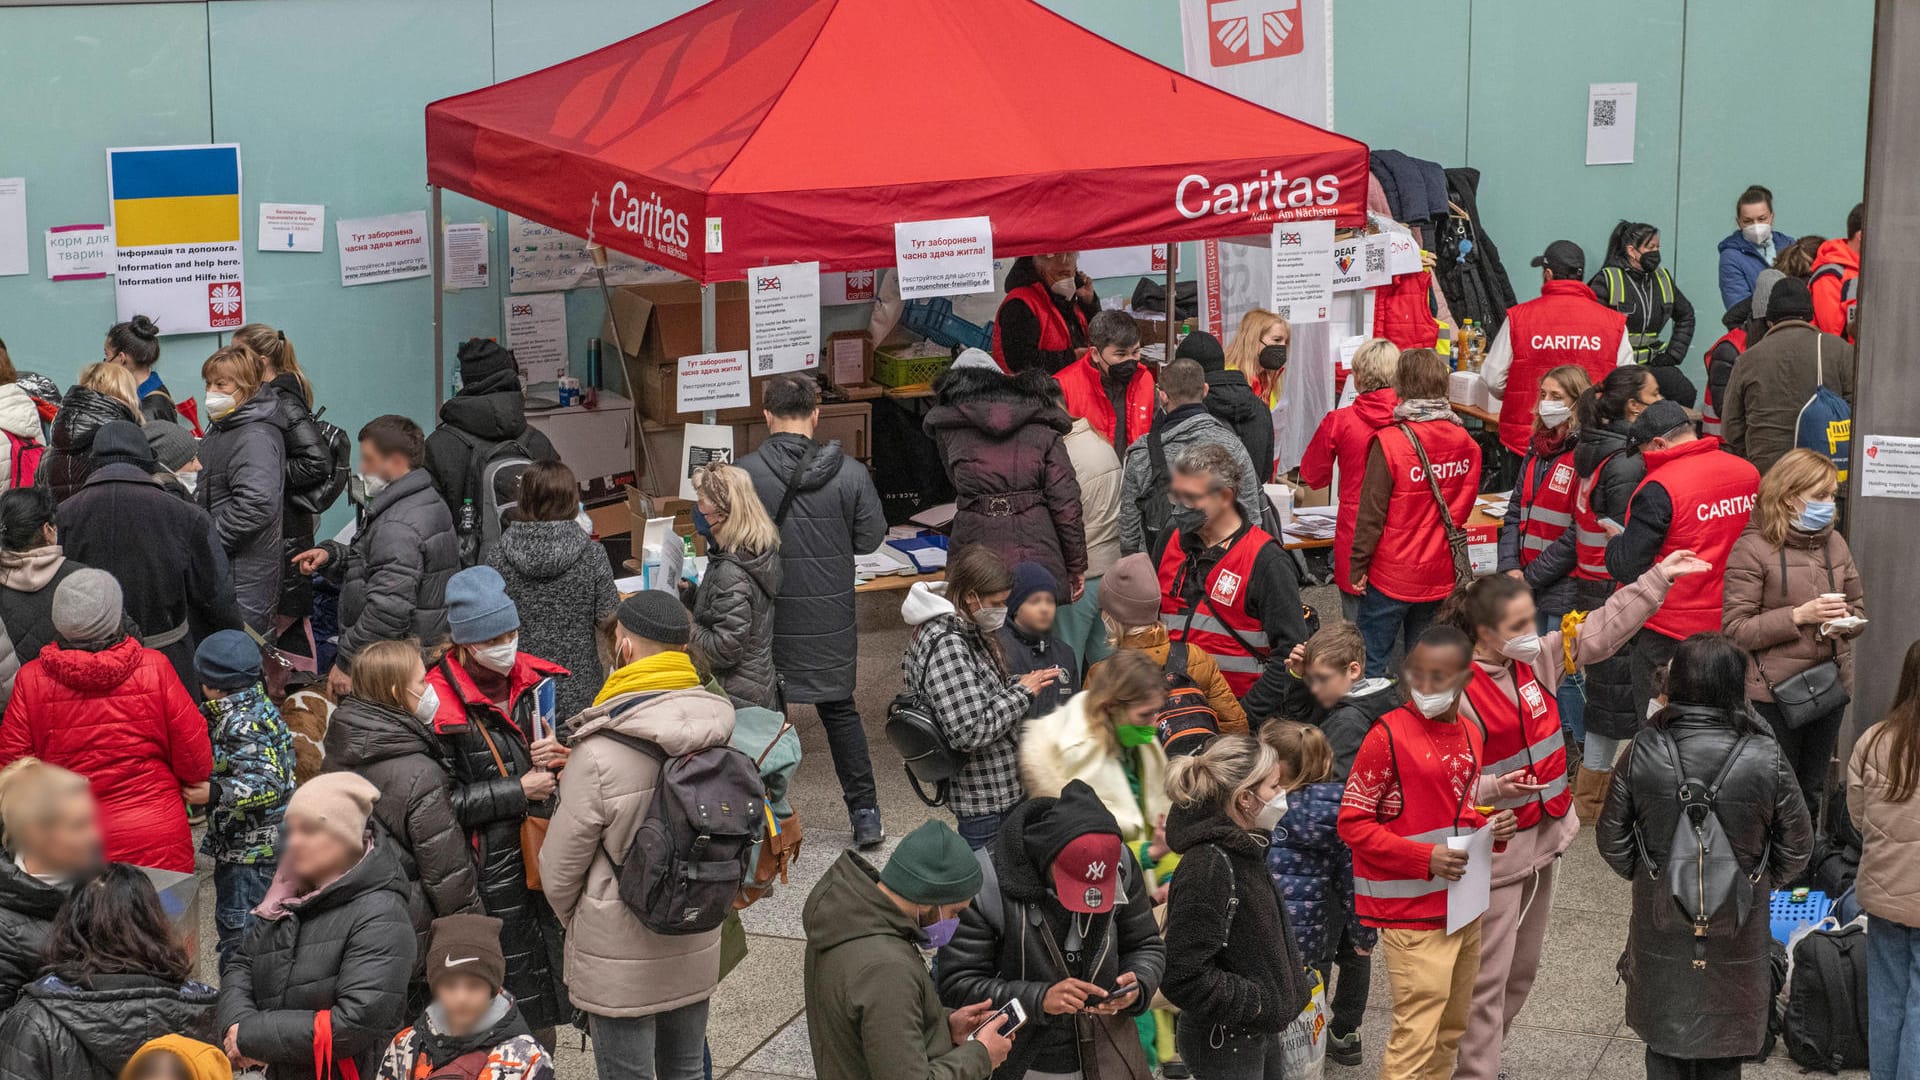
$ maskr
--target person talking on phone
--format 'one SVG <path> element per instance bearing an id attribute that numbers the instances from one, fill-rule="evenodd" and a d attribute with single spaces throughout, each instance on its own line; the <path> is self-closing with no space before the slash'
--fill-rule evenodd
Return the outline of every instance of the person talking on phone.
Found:
<path id="1" fill-rule="evenodd" d="M 942 1000 L 953 1007 L 986 998 L 998 1005 L 1017 999 L 1029 1020 L 1010 1055 L 996 1072 L 997 1080 L 1020 1080 L 1025 1076 L 1106 1075 L 1099 1062 L 1083 1059 L 1089 1047 L 1124 1056 L 1139 1066 L 1134 1075 L 1145 1075 L 1150 1066 L 1151 1021 L 1142 1033 L 1135 1020 L 1146 1013 L 1166 967 L 1166 950 L 1153 915 L 1145 873 L 1123 843 L 1119 824 L 1090 786 L 1074 779 L 1054 798 L 1029 798 L 1012 809 L 992 845 L 976 854 L 983 876 L 979 896 L 963 913 L 951 942 L 940 951 L 936 967 Z"/>
<path id="2" fill-rule="evenodd" d="M 556 733 L 536 734 L 536 687 L 544 678 L 567 676 L 567 669 L 519 650 L 520 618 L 498 571 L 485 565 L 465 569 L 450 577 L 445 592 L 452 649 L 427 668 L 426 683 L 438 703 L 429 721 L 449 769 L 453 810 L 473 849 L 484 913 L 502 920 L 502 942 L 506 957 L 506 985 L 541 1044 L 552 1050 L 555 1025 L 571 1016 L 560 974 L 561 926 L 543 894 L 529 885 L 528 864 L 539 852 L 523 848 L 523 824 L 530 818 L 551 819 L 558 772 L 570 753 Z"/>
<path id="3" fill-rule="evenodd" d="M 982 544 L 958 547 L 949 558 L 945 583 L 915 583 L 901 609 L 914 634 L 901 662 L 902 689 L 926 702 L 952 749 L 968 755 L 965 766 L 950 784 L 947 805 L 956 818 L 959 834 L 974 851 L 986 847 L 998 831 L 1005 815 L 1023 796 L 1019 767 L 1018 731 L 1035 697 L 1065 676 L 1061 667 L 1045 667 L 1017 676 L 1009 676 L 997 633 L 1006 621 L 1013 575 L 1001 556 Z"/>
<path id="4" fill-rule="evenodd" d="M 1460 702 L 1460 713 L 1478 725 L 1483 737 L 1482 781 L 1492 785 L 1517 772 L 1512 793 L 1491 803 L 1496 809 L 1513 811 L 1519 831 L 1492 858 L 1490 903 L 1483 921 L 1480 960 L 1467 1029 L 1461 1041 L 1456 1076 L 1465 1080 L 1493 1080 L 1501 1074 L 1501 1048 L 1535 981 L 1552 908 L 1559 858 L 1572 844 L 1580 829 L 1569 778 L 1568 744 L 1563 735 L 1557 693 L 1561 682 L 1583 663 L 1607 659 L 1627 645 L 1680 577 L 1712 569 L 1689 551 L 1674 551 L 1635 581 L 1621 587 L 1566 634 L 1557 622 L 1541 633 L 1533 594 L 1524 581 L 1503 575 L 1481 577 L 1450 601 L 1439 617 L 1472 639 L 1472 663 Z"/>
<path id="5" fill-rule="evenodd" d="M 1017 1019 L 997 1016 L 995 999 L 983 998 L 951 1009 L 943 1005 L 927 968 L 925 952 L 945 947 L 956 935 L 960 919 L 982 889 L 983 868 L 966 842 L 942 821 L 928 821 L 903 838 L 883 869 L 877 869 L 856 851 L 845 851 L 830 865 L 805 901 L 802 917 L 806 941 L 802 972 L 806 1025 L 815 1074 L 840 1080 L 984 1080 L 1010 1056 Z"/>

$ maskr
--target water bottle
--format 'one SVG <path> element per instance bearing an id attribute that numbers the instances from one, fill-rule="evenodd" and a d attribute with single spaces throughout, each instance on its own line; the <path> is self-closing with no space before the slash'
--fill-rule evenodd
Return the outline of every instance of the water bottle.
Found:
<path id="1" fill-rule="evenodd" d="M 478 512 L 471 497 L 464 499 L 457 522 L 463 564 L 471 566 L 477 563 L 479 545 Z"/>

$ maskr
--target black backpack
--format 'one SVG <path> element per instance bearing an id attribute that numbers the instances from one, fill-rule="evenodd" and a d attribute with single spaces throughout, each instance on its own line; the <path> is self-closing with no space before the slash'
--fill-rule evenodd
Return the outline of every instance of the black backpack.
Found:
<path id="1" fill-rule="evenodd" d="M 326 512 L 347 488 L 351 475 L 351 440 L 343 429 L 322 419 L 325 410 L 324 406 L 307 417 L 307 422 L 312 424 L 329 453 L 331 462 L 326 479 L 317 485 L 301 490 L 289 490 L 287 497 L 288 503 L 298 510 L 317 515 Z"/>
<path id="2" fill-rule="evenodd" d="M 1765 852 L 1751 875 L 1741 867 L 1716 811 L 1717 796 L 1751 737 L 1743 735 L 1734 744 L 1711 784 L 1687 776 L 1672 735 L 1662 730 L 1642 732 L 1670 758 L 1675 775 L 1681 776 L 1676 793 L 1680 809 L 1665 867 L 1655 875 L 1667 878 L 1670 897 L 1679 915 L 1694 928 L 1696 958 L 1702 954 L 1705 939 L 1730 937 L 1752 914 L 1754 884 L 1765 867 Z M 1652 867 L 1642 839 L 1642 859 Z"/>
<path id="3" fill-rule="evenodd" d="M 470 520 L 463 505 L 456 518 L 463 564 L 468 567 L 485 563 L 505 530 L 510 512 L 517 506 L 518 485 L 521 474 L 533 463 L 530 451 L 519 437 L 491 443 L 480 441 L 461 429 L 448 425 L 442 429 L 452 431 L 469 449 L 466 491 L 460 494 L 462 499 L 471 502 L 474 512 Z"/>
<path id="4" fill-rule="evenodd" d="M 888 740 L 903 758 L 909 781 L 917 797 L 928 807 L 945 806 L 951 782 L 966 765 L 969 755 L 952 747 L 931 706 L 919 688 L 909 685 L 889 705 L 885 731 Z M 936 638 L 928 642 L 928 655 L 937 642 Z M 923 784 L 932 785 L 933 793 L 929 795 Z M 946 630 L 937 632 L 944 636 L 955 632 Z"/>
<path id="5" fill-rule="evenodd" d="M 597 732 L 660 762 L 660 774 L 648 810 L 623 859 L 615 868 L 619 898 L 649 931 L 664 935 L 696 934 L 715 929 L 725 920 L 751 871 L 757 845 L 766 838 L 765 788 L 754 760 L 728 745 L 711 746 L 685 755 L 671 757 L 649 740 L 608 730 Z"/>
<path id="6" fill-rule="evenodd" d="M 1190 646 L 1186 641 L 1172 641 L 1163 667 L 1166 686 L 1165 702 L 1156 715 L 1157 736 L 1164 752 L 1169 758 L 1199 753 L 1214 736 L 1219 734 L 1219 717 L 1204 691 L 1191 676 L 1188 670 Z"/>
<path id="7" fill-rule="evenodd" d="M 1795 943 L 1785 1020 L 1785 1039 L 1790 1059 L 1805 1068 L 1837 1073 L 1842 1069 L 1864 1068 L 1868 1066 L 1867 1015 L 1867 929 L 1857 923 L 1834 929 L 1815 929 Z"/>

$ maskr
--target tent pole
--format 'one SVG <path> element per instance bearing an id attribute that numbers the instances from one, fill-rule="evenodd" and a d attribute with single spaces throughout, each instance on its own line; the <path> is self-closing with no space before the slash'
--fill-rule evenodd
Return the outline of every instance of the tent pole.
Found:
<path id="1" fill-rule="evenodd" d="M 1170 363 L 1175 357 L 1177 347 L 1176 292 L 1179 246 L 1178 242 L 1168 242 L 1167 248 L 1165 288 L 1166 292 L 1166 319 L 1165 362 Z"/>
<path id="2" fill-rule="evenodd" d="M 443 402 L 446 386 L 444 356 L 444 270 L 442 254 L 443 238 L 442 209 L 442 189 L 436 185 L 429 185 L 432 246 L 430 253 L 432 276 L 434 399 L 436 411 Z"/>
<path id="3" fill-rule="evenodd" d="M 702 346 L 704 352 L 711 353 L 717 349 L 717 315 L 715 287 L 712 283 L 702 284 L 701 295 Z M 703 423 L 711 425 L 716 423 L 716 410 L 706 408 L 703 412 Z"/>

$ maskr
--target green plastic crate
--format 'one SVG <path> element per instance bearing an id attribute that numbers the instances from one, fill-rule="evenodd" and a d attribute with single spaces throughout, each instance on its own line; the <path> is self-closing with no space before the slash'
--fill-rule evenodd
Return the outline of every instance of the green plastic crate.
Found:
<path id="1" fill-rule="evenodd" d="M 944 348 L 931 349 L 924 343 L 915 343 L 911 345 L 876 348 L 874 352 L 874 382 L 890 388 L 914 386 L 928 383 L 951 366 L 954 357 Z"/>

